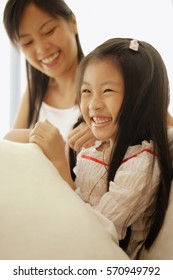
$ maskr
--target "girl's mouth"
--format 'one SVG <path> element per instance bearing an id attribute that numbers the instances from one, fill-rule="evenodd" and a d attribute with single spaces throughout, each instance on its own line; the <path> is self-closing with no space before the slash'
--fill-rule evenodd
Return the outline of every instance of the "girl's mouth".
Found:
<path id="1" fill-rule="evenodd" d="M 112 121 L 112 118 L 110 117 L 93 117 L 91 118 L 92 122 L 92 125 L 96 127 L 102 127 L 106 125 Z"/>

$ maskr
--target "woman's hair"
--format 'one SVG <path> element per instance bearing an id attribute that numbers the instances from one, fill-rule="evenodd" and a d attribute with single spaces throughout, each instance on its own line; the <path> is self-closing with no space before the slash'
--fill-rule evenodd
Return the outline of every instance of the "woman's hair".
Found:
<path id="1" fill-rule="evenodd" d="M 80 103 L 80 91 L 85 70 L 88 65 L 98 60 L 109 59 L 117 68 L 117 62 L 121 70 L 124 80 L 125 89 L 123 102 L 117 118 L 118 130 L 116 137 L 116 144 L 113 149 L 108 174 L 108 187 L 110 181 L 113 181 L 117 170 L 121 163 L 129 146 L 140 144 L 144 140 L 148 141 L 152 140 L 154 144 L 154 153 L 158 158 L 160 170 L 160 182 L 157 188 L 156 201 L 156 208 L 153 214 L 151 227 L 144 246 L 148 248 L 152 245 L 163 223 L 164 218 L 168 203 L 170 189 L 172 177 L 172 167 L 169 149 L 167 131 L 167 110 L 169 102 L 169 85 L 167 73 L 165 65 L 160 55 L 156 49 L 148 43 L 141 41 L 136 42 L 138 45 L 136 50 L 128 48 L 133 39 L 123 38 L 115 38 L 107 41 L 99 46 L 82 60 L 79 66 L 77 74 L 77 88 Z"/>
<path id="2" fill-rule="evenodd" d="M 25 9 L 29 4 L 33 3 L 39 8 L 45 11 L 51 15 L 55 18 L 61 16 L 67 21 L 72 21 L 73 13 L 67 5 L 63 0 L 8 0 L 4 10 L 4 24 L 8 35 L 12 43 L 17 47 L 19 38 L 19 30 L 21 18 Z M 30 104 L 29 113 L 28 123 L 28 127 L 36 122 L 38 118 L 39 110 L 45 94 L 47 90 L 49 82 L 49 77 L 43 73 L 36 69 L 26 61 L 27 76 L 29 93 L 30 101 L 29 99 Z M 76 34 L 76 40 L 78 51 L 78 61 L 80 61 L 84 55 L 81 46 L 78 34 Z"/>

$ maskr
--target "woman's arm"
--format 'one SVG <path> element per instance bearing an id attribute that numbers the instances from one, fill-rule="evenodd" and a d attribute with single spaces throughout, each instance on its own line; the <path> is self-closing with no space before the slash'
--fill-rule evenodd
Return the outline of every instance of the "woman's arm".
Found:
<path id="1" fill-rule="evenodd" d="M 29 108 L 29 97 L 28 88 L 27 88 L 24 93 L 21 99 L 17 112 L 14 122 L 12 126 L 12 129 L 19 129 L 28 128 L 28 124 Z"/>
<path id="2" fill-rule="evenodd" d="M 14 129 L 10 131 L 3 137 L 6 141 L 7 140 L 15 142 L 24 143 L 28 143 L 29 141 L 29 139 L 30 129 Z"/>
<path id="3" fill-rule="evenodd" d="M 173 117 L 169 114 L 171 113 L 168 113 L 167 122 L 168 122 L 168 126 L 173 126 Z"/>
<path id="4" fill-rule="evenodd" d="M 29 141 L 29 137 L 30 129 L 28 129 L 28 124 L 29 106 L 29 96 L 27 88 L 22 98 L 17 112 L 15 120 L 12 126 L 12 130 L 11 130 L 3 137 L 4 139 L 16 142 L 26 143 Z"/>

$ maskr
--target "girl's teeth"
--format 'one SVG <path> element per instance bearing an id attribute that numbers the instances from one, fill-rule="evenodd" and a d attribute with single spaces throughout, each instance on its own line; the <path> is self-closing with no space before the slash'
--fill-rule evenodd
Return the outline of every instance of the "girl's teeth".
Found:
<path id="1" fill-rule="evenodd" d="M 47 58 L 45 58 L 41 61 L 45 64 L 50 64 L 59 56 L 59 52 L 58 52 L 53 55 Z"/>
<path id="2" fill-rule="evenodd" d="M 98 124 L 99 124 L 111 121 L 111 118 L 103 118 L 93 117 L 93 121 Z"/>

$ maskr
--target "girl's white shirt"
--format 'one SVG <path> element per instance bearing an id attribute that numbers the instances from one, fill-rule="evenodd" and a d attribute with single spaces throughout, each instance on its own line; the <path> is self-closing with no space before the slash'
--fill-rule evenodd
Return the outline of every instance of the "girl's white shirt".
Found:
<path id="1" fill-rule="evenodd" d="M 76 105 L 70 108 L 64 109 L 58 109 L 49 105 L 44 102 L 42 102 L 42 103 L 39 114 L 38 121 L 45 121 L 46 119 L 56 127 L 58 128 L 64 140 L 66 141 L 69 133 L 72 129 L 77 120 L 80 115 L 80 110 L 78 105 Z"/>
<path id="2" fill-rule="evenodd" d="M 124 160 L 118 169 L 114 178 L 109 184 L 109 191 L 107 191 L 107 179 L 108 165 L 112 148 L 112 142 L 108 142 L 107 149 L 103 152 L 97 150 L 98 146 L 102 143 L 97 141 L 95 146 L 87 149 L 83 148 L 77 157 L 77 164 L 74 170 L 76 177 L 76 191 L 80 196 L 96 214 L 103 215 L 115 228 L 117 232 L 119 241 L 124 238 L 128 227 L 131 226 L 131 239 L 127 251 L 128 255 L 132 258 L 136 257 L 137 252 L 139 251 L 148 233 L 150 225 L 147 221 L 152 214 L 155 206 L 155 197 L 156 191 L 160 178 L 160 171 L 157 159 L 157 156 L 155 157 L 152 174 L 150 169 L 153 163 L 153 143 L 151 142 L 143 141 L 141 145 L 130 146 L 127 151 Z"/>

